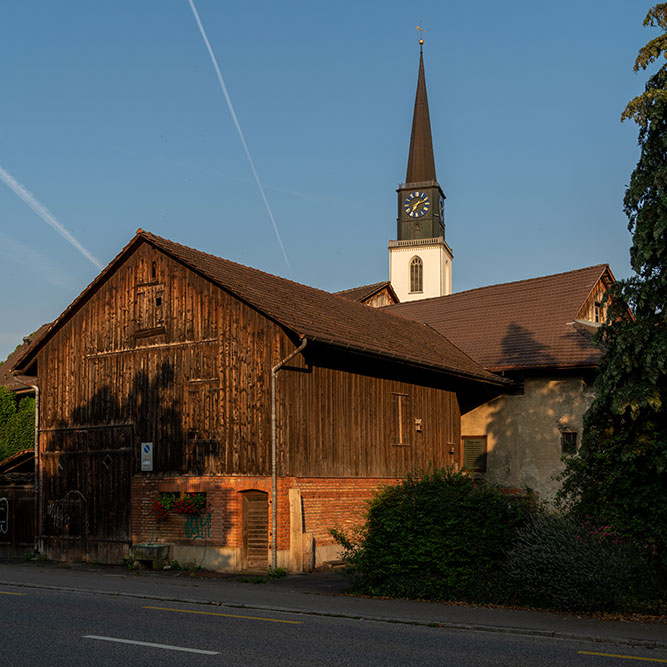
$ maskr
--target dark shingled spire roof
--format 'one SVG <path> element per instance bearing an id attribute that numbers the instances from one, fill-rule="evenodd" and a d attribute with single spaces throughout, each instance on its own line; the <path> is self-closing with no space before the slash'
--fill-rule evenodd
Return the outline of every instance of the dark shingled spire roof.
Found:
<path id="1" fill-rule="evenodd" d="M 412 183 L 437 180 L 435 167 L 428 102 L 424 71 L 423 54 L 420 48 L 420 58 L 418 80 L 415 103 L 406 177 L 406 183 Z"/>

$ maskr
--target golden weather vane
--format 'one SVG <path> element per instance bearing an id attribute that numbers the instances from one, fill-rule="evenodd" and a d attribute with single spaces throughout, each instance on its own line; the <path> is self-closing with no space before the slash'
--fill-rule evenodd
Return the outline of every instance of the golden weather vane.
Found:
<path id="1" fill-rule="evenodd" d="M 418 26 L 417 24 L 416 29 L 422 33 L 425 32 L 425 28 L 424 30 L 419 24 Z M 419 41 L 420 46 L 423 45 L 424 41 L 423 38 L 420 38 Z"/>

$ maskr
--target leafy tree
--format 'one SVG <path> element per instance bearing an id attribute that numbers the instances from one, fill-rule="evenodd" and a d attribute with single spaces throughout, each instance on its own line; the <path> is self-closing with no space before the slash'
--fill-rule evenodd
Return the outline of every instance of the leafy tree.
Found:
<path id="1" fill-rule="evenodd" d="M 20 451 L 33 448 L 34 444 L 35 404 L 34 398 L 25 397 L 18 402 L 13 393 L 4 387 L 0 387 L 0 460 Z"/>
<path id="2" fill-rule="evenodd" d="M 571 502 L 576 513 L 590 516 L 601 523 L 614 525 L 615 529 L 651 545 L 662 565 L 663 574 L 667 570 L 667 63 L 648 79 L 643 93 L 629 102 L 620 120 L 633 119 L 639 126 L 640 157 L 625 194 L 624 206 L 633 240 L 629 258 L 635 275 L 616 284 L 607 295 L 608 322 L 600 328 L 597 339 L 604 349 L 596 381 L 596 398 L 585 416 L 582 446 L 578 456 L 568 460 L 561 497 Z M 639 52 L 634 69 L 643 70 L 663 57 L 667 59 L 667 2 L 654 6 L 648 13 L 643 25 L 661 28 L 663 34 L 647 43 Z"/>

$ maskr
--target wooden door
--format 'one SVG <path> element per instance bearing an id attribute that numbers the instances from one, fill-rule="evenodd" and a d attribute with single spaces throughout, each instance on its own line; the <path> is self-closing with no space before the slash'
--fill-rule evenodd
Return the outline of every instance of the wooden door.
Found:
<path id="1" fill-rule="evenodd" d="M 68 429 L 51 429 L 45 433 L 40 458 L 43 478 L 41 504 L 42 517 L 40 538 L 47 557 L 58 560 L 82 560 L 118 563 L 130 552 L 130 490 L 133 460 L 132 455 L 133 428 L 125 426 L 119 427 Z"/>
<path id="2" fill-rule="evenodd" d="M 247 491 L 242 493 L 242 523 L 243 540 L 242 567 L 246 570 L 266 570 L 268 566 L 268 494 L 260 491 Z"/>

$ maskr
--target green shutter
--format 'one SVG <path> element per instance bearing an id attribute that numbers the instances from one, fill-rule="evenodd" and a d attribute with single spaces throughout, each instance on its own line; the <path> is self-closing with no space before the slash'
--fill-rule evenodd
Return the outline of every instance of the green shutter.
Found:
<path id="1" fill-rule="evenodd" d="M 463 470 L 468 471 L 473 471 L 482 472 L 486 471 L 486 438 L 464 438 L 464 451 Z"/>

